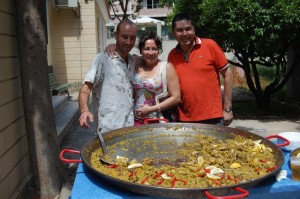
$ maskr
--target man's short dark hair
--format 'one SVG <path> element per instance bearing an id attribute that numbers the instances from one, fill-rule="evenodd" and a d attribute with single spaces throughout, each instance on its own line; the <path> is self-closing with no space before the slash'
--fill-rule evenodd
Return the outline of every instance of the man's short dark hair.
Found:
<path id="1" fill-rule="evenodd" d="M 117 26 L 116 33 L 118 34 L 120 30 L 121 25 L 124 23 L 126 23 L 130 25 L 134 25 L 136 28 L 136 24 L 129 19 L 127 18 L 126 18 L 120 22 Z"/>
<path id="2" fill-rule="evenodd" d="M 189 14 L 185 13 L 179 13 L 175 15 L 172 21 L 172 29 L 174 29 L 176 25 L 176 22 L 179 21 L 185 20 L 190 21 L 193 26 L 194 26 L 193 22 Z"/>

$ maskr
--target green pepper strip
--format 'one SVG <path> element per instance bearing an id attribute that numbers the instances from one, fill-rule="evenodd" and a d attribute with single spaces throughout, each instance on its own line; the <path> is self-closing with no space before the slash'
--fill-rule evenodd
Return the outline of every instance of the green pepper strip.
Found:
<path id="1" fill-rule="evenodd" d="M 275 166 L 271 167 L 270 168 L 266 170 L 266 172 L 270 172 L 276 169 L 277 168 L 276 164 Z"/>
<path id="2" fill-rule="evenodd" d="M 106 168 L 116 168 L 120 165 L 111 164 L 109 165 L 105 165 Z"/>
<path id="3" fill-rule="evenodd" d="M 144 184 L 150 177 L 150 175 L 149 175 L 141 181 L 141 184 Z"/>
<path id="4" fill-rule="evenodd" d="M 210 179 L 212 182 L 219 186 L 223 186 L 222 185 L 219 181 L 211 179 Z"/>

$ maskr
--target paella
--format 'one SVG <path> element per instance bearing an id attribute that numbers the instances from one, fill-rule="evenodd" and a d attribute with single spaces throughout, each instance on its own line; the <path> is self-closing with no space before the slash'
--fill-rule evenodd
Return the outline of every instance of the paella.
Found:
<path id="1" fill-rule="evenodd" d="M 177 141 L 171 139 L 164 141 L 165 148 L 172 149 L 167 151 L 162 151 L 155 141 L 154 137 L 150 137 L 138 146 L 145 148 L 151 148 L 151 153 L 145 153 L 142 159 L 131 158 L 131 156 L 122 155 L 116 155 L 113 164 L 106 164 L 100 161 L 102 154 L 101 148 L 92 152 L 90 162 L 92 167 L 99 172 L 117 179 L 143 185 L 148 185 L 169 188 L 205 188 L 212 187 L 233 186 L 260 178 L 267 175 L 277 168 L 276 163 L 276 158 L 271 148 L 266 146 L 259 140 L 254 140 L 244 136 L 236 135 L 229 139 L 220 139 L 208 135 L 198 134 L 192 137 L 193 142 L 182 142 L 179 147 Z M 120 147 L 126 152 L 128 148 L 132 148 L 132 143 L 136 143 L 140 141 L 138 140 L 128 143 L 126 140 L 118 143 L 118 146 L 113 145 L 109 146 L 109 151 L 114 151 L 114 147 Z M 167 153 L 163 155 L 170 158 L 159 159 L 156 154 Z M 136 147 L 137 151 L 145 149 Z M 181 136 L 190 136 L 188 133 Z M 171 153 L 175 153 L 174 159 Z"/>

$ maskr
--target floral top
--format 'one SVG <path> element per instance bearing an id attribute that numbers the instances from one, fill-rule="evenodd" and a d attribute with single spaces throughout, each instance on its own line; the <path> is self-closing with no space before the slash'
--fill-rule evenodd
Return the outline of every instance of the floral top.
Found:
<path id="1" fill-rule="evenodd" d="M 135 94 L 134 105 L 134 110 L 139 108 L 140 103 L 141 104 L 147 104 L 150 106 L 156 105 L 155 100 L 155 96 L 158 94 L 162 93 L 163 91 L 162 79 L 158 71 L 156 78 L 150 78 L 143 80 L 140 76 L 139 74 L 135 73 L 133 85 Z M 161 112 L 153 112 L 146 117 L 149 118 L 156 118 L 160 117 Z M 160 66 L 161 67 L 162 63 Z"/>

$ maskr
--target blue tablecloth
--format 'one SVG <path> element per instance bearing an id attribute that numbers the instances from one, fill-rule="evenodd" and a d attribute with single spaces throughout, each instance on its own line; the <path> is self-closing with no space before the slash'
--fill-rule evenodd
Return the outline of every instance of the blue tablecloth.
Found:
<path id="1" fill-rule="evenodd" d="M 144 199 L 163 199 L 160 197 L 146 196 L 134 193 L 111 186 L 110 184 L 104 181 L 99 177 L 92 172 L 85 166 L 81 162 L 78 167 L 76 176 L 74 184 L 72 190 L 71 194 L 70 199 L 107 199 L 135 199 L 139 198 Z M 278 182 L 273 176 L 259 184 L 258 186 L 248 189 L 250 194 L 248 198 L 255 198 L 260 199 L 264 198 L 281 199 L 300 199 L 300 182 L 294 181 L 291 178 L 291 171 L 288 163 L 289 157 L 289 153 L 285 153 L 285 161 L 281 169 L 287 170 L 287 179 Z"/>

